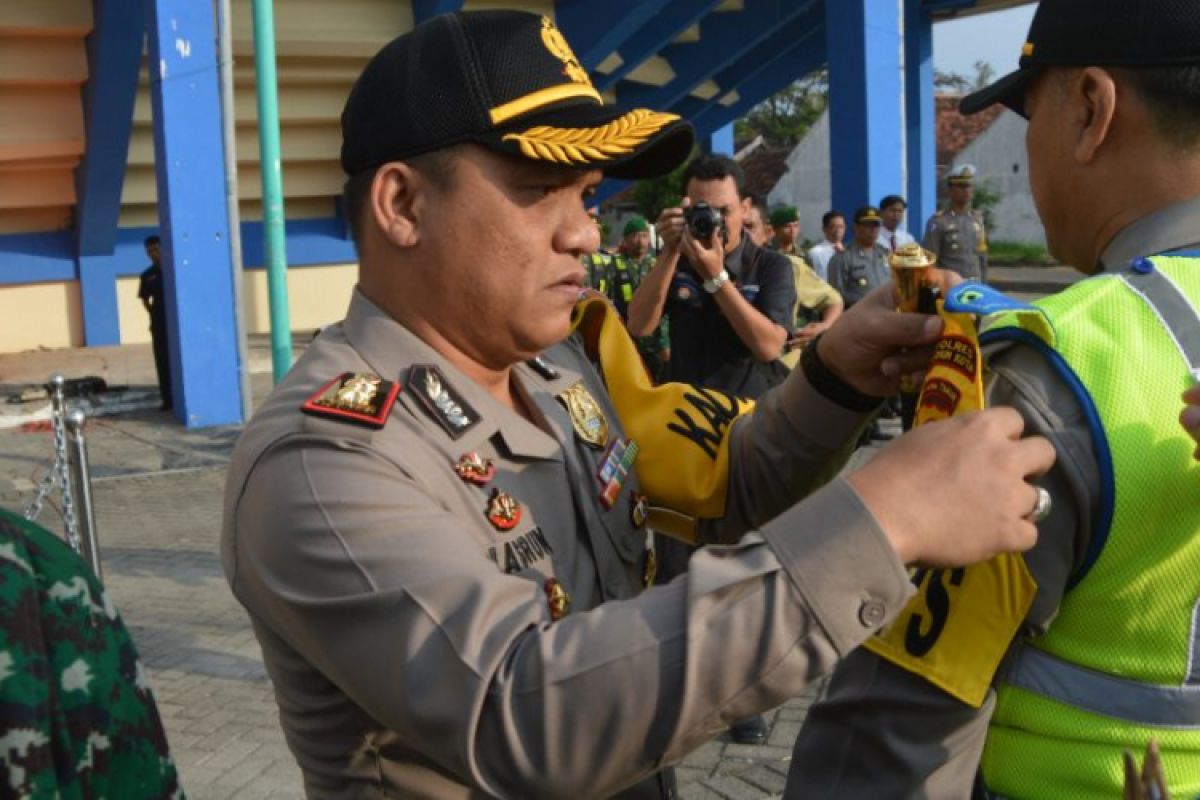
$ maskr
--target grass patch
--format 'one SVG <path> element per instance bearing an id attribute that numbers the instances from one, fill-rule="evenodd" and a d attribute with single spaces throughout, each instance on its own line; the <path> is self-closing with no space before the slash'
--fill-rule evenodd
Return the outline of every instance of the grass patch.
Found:
<path id="1" fill-rule="evenodd" d="M 989 242 L 989 263 L 998 265 L 1011 266 L 1021 265 L 1048 266 L 1057 265 L 1056 261 L 1051 257 L 1043 246 L 1032 244 L 998 241 Z"/>

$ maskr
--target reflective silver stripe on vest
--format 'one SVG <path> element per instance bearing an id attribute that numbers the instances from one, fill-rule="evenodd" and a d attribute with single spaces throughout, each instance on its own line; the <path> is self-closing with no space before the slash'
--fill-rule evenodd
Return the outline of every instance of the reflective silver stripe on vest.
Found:
<path id="1" fill-rule="evenodd" d="M 1190 372 L 1195 376 L 1200 368 L 1200 315 L 1172 280 L 1157 268 L 1147 273 L 1127 272 L 1120 275 L 1121 280 L 1146 303 L 1175 343 Z"/>
<path id="2" fill-rule="evenodd" d="M 1182 729 L 1200 730 L 1200 686 L 1167 686 L 1144 683 L 1116 677 L 1064 661 L 1032 646 L 1024 646 L 1021 650 L 1012 668 L 1004 677 L 1005 683 L 1085 711 L 1148 726 Z"/>
<path id="3" fill-rule="evenodd" d="M 1171 278 L 1157 268 L 1147 273 L 1128 271 L 1120 276 L 1125 283 L 1151 310 L 1171 337 L 1195 380 L 1200 381 L 1200 314 Z M 1192 615 L 1188 657 L 1188 668 L 1185 684 L 1189 686 L 1200 686 L 1200 599 L 1198 599 Z"/>

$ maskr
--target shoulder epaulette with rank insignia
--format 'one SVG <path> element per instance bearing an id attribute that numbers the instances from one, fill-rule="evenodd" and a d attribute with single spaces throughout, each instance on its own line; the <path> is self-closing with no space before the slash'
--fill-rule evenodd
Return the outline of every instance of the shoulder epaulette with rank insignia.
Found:
<path id="1" fill-rule="evenodd" d="M 340 420 L 378 429 L 384 427 L 390 412 L 401 390 L 399 382 L 384 380 L 374 373 L 356 373 L 346 372 L 329 382 L 305 401 L 300 410 L 308 414 Z"/>

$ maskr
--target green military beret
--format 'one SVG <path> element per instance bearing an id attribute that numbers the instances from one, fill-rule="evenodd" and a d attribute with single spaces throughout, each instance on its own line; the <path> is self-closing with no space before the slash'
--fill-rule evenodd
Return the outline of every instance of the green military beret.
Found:
<path id="1" fill-rule="evenodd" d="M 770 214 L 770 224 L 773 226 L 780 226 L 798 221 L 798 211 L 796 207 L 792 206 L 783 206 L 773 210 Z"/>
<path id="2" fill-rule="evenodd" d="M 626 222 L 623 231 L 623 236 L 628 236 L 631 234 L 649 231 L 649 226 L 646 220 L 639 216 L 635 216 Z"/>

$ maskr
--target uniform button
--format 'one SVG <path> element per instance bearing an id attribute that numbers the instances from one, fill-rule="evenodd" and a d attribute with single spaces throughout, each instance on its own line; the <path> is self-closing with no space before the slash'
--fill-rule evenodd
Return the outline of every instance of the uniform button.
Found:
<path id="1" fill-rule="evenodd" d="M 878 601 L 870 600 L 863 603 L 860 608 L 859 613 L 860 622 L 866 627 L 874 627 L 880 625 L 886 617 L 886 610 L 884 604 Z"/>

